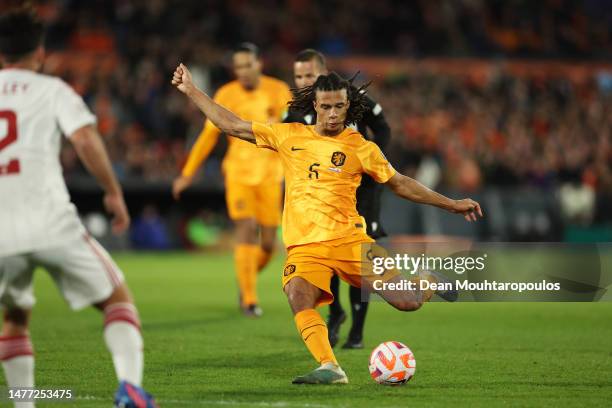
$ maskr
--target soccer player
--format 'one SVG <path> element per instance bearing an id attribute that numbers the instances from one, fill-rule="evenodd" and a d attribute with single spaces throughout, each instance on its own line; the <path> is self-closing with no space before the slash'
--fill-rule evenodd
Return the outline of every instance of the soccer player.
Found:
<path id="1" fill-rule="evenodd" d="M 364 174 L 357 192 L 357 212 L 365 218 L 367 234 L 375 240 L 386 236 L 380 221 L 380 201 L 383 187 L 368 175 Z M 366 109 L 360 121 L 351 125 L 368 140 L 372 140 L 384 151 L 390 139 L 390 128 L 383 114 L 381 105 L 374 101 L 366 93 L 365 98 Z M 306 49 L 297 54 L 293 66 L 295 84 L 298 89 L 308 86 L 312 86 L 318 77 L 328 73 L 325 57 L 315 49 Z M 368 292 L 354 286 L 349 286 L 349 296 L 351 307 L 352 323 L 348 338 L 342 349 L 358 349 L 363 348 L 363 331 L 369 303 Z M 340 326 L 346 319 L 346 315 L 341 305 L 339 293 L 339 277 L 333 274 L 330 286 L 334 299 L 329 308 L 330 313 L 327 322 L 330 342 L 333 348 L 338 343 Z M 306 112 L 290 110 L 284 122 L 288 123 L 297 122 L 311 126 L 316 120 L 316 114 L 314 108 Z"/>
<path id="2" fill-rule="evenodd" d="M 62 133 L 71 142 L 80 158 L 105 191 L 104 206 L 114 217 L 112 224 L 114 233 L 125 232 L 130 222 L 121 188 L 114 175 L 107 153 L 95 126 L 96 120 L 83 101 L 67 84 L 58 78 L 39 74 L 45 55 L 43 44 L 44 26 L 29 9 L 19 8 L 0 16 L 0 113 L 0 251 L 0 300 L 4 319 L 0 336 L 0 356 L 8 387 L 34 387 L 34 356 L 28 328 L 32 308 L 35 302 L 32 283 L 34 270 L 40 266 L 48 271 L 71 308 L 78 309 L 91 305 L 102 311 L 104 318 L 103 336 L 112 358 L 119 384 L 115 399 L 117 405 L 129 407 L 155 407 L 155 401 L 141 389 L 143 366 L 143 344 L 138 313 L 122 273 L 104 249 L 86 232 L 70 199 L 63 177 L 59 157 Z M 18 407 L 34 407 L 32 402 L 19 402 Z"/>
<path id="3" fill-rule="evenodd" d="M 257 318 L 262 313 L 258 303 L 256 288 L 257 275 L 266 265 L 270 259 L 275 246 L 276 232 L 280 221 L 282 194 L 282 170 L 278 156 L 269 150 L 263 154 L 252 144 L 230 137 L 228 149 L 223 162 L 226 192 L 226 203 L 229 215 L 236 225 L 235 265 L 243 313 Z M 233 51 L 233 67 L 236 79 L 221 87 L 214 96 L 215 101 L 236 114 L 249 120 L 261 122 L 278 122 L 285 116 L 288 102 L 291 98 L 290 88 L 284 82 L 262 74 L 262 64 L 257 47 L 250 43 L 243 43 Z M 181 193 L 191 185 L 197 170 L 213 149 L 222 131 L 208 119 L 191 152 L 180 176 L 173 183 L 173 195 L 178 199 Z M 259 244 L 259 231 L 261 231 L 261 244 Z"/>
<path id="4" fill-rule="evenodd" d="M 181 63 L 174 72 L 172 83 L 192 100 L 213 123 L 226 133 L 264 148 L 276 151 L 281 159 L 285 177 L 285 204 L 283 214 L 283 237 L 288 253 L 282 277 L 283 287 L 293 313 L 296 325 L 307 347 L 320 366 L 308 374 L 295 378 L 292 382 L 316 384 L 348 383 L 348 378 L 338 364 L 329 341 L 326 324 L 315 308 L 331 301 L 330 280 L 334 272 L 349 284 L 374 288 L 375 278 L 367 260 L 362 260 L 362 253 L 376 250 L 364 227 L 364 220 L 356 211 L 356 190 L 363 173 L 367 173 L 378 182 L 388 185 L 397 196 L 416 202 L 432 205 L 463 215 L 469 221 L 475 221 L 482 212 L 479 204 L 471 199 L 453 200 L 431 190 L 414 180 L 395 171 L 375 144 L 368 140 L 346 125 L 359 121 L 366 108 L 363 88 L 355 89 L 350 82 L 333 73 L 319 76 L 313 85 L 298 91 L 291 102 L 293 108 L 307 110 L 314 106 L 317 117 L 313 127 L 298 123 L 282 124 L 267 124 L 245 121 L 216 103 L 193 84 L 190 71 Z M 419 309 L 433 294 L 433 290 L 420 290 L 376 290 L 386 301 L 399 310 L 410 311 Z M 391 270 L 384 278 L 387 283 L 406 285 L 411 282 Z M 430 272 L 423 272 L 416 279 L 439 282 L 441 278 Z M 456 291 L 435 292 L 450 301 L 456 295 Z"/>

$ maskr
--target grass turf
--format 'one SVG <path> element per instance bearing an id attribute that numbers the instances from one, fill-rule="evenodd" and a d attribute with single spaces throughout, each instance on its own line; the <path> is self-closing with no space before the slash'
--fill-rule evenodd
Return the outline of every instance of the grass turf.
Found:
<path id="1" fill-rule="evenodd" d="M 155 395 L 162 407 L 238 406 L 243 407 L 325 407 L 483 406 L 608 406 L 612 400 L 612 303 L 432 303 L 413 313 L 401 313 L 378 301 L 371 305 L 368 317 L 364 350 L 337 350 L 336 355 L 352 382 L 346 386 L 294 386 L 291 379 L 314 368 L 315 364 L 298 335 L 280 285 L 281 257 L 277 257 L 260 277 L 260 295 L 264 316 L 257 320 L 242 317 L 238 312 L 235 281 L 230 254 L 172 254 L 116 254 L 115 259 L 125 272 L 141 313 L 145 343 L 145 387 Z M 37 405 L 46 406 L 109 407 L 116 385 L 112 364 L 102 340 L 101 317 L 94 309 L 72 314 L 63 302 L 46 274 L 39 271 L 36 278 L 37 305 L 32 318 L 31 330 L 36 352 L 36 378 L 38 388 L 73 388 L 78 396 L 76 401 Z M 376 385 L 369 377 L 367 365 L 370 350 L 384 340 L 398 340 L 408 345 L 415 354 L 417 362 L 416 377 L 407 385 L 398 388 Z M 346 288 L 343 284 L 342 295 L 347 311 Z M 343 340 L 349 328 L 347 322 L 342 330 Z"/>

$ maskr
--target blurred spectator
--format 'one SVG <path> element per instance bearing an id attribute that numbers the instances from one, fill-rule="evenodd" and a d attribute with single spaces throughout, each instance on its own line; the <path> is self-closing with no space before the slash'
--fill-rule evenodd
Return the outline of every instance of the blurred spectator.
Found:
<path id="1" fill-rule="evenodd" d="M 161 250 L 170 248 L 170 240 L 167 228 L 164 219 L 161 218 L 156 208 L 152 205 L 147 205 L 143 210 L 140 216 L 134 220 L 130 230 L 130 237 L 133 248 L 138 249 Z"/>
<path id="2" fill-rule="evenodd" d="M 392 161 L 400 168 L 405 168 L 405 159 L 414 160 L 415 154 L 425 157 L 435 155 L 442 164 L 446 184 L 468 190 L 479 187 L 481 180 L 487 185 L 509 186 L 528 185 L 543 188 L 551 188 L 561 183 L 576 182 L 597 190 L 612 190 L 612 153 L 610 146 L 612 135 L 612 94 L 597 86 L 595 82 L 576 84 L 563 78 L 531 79 L 512 77 L 502 71 L 479 85 L 468 79 L 424 72 L 405 76 L 400 82 L 397 77 L 377 91 L 393 129 L 394 142 L 398 148 L 389 149 Z"/>

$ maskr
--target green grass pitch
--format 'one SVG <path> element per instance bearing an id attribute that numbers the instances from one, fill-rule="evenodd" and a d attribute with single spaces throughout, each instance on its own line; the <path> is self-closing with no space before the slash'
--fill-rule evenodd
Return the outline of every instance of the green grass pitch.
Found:
<path id="1" fill-rule="evenodd" d="M 503 406 L 609 406 L 612 402 L 612 303 L 432 303 L 413 313 L 401 313 L 380 302 L 372 303 L 366 326 L 366 349 L 358 351 L 337 350 L 337 357 L 351 380 L 348 386 L 297 386 L 290 384 L 293 377 L 313 369 L 316 365 L 298 335 L 288 306 L 280 287 L 281 255 L 260 276 L 260 295 L 264 316 L 257 320 L 242 317 L 238 311 L 231 254 L 171 254 L 116 254 L 115 259 L 122 268 L 134 293 L 142 318 L 145 343 L 145 387 L 153 393 L 162 407 L 362 407 L 453 406 L 480 407 Z M 93 309 L 76 313 L 70 312 L 46 274 L 39 271 L 36 278 L 37 305 L 33 315 L 31 330 L 36 353 L 36 375 L 38 388 L 73 388 L 78 396 L 76 401 L 37 405 L 45 406 L 109 407 L 116 385 L 111 361 L 103 343 L 101 315 Z M 367 363 L 371 349 L 386 339 L 402 341 L 414 351 L 417 362 L 416 376 L 405 387 L 387 387 L 375 384 L 369 377 Z M 343 284 L 342 293 L 346 309 L 346 288 Z M 348 322 L 343 328 L 343 341 L 348 329 Z"/>

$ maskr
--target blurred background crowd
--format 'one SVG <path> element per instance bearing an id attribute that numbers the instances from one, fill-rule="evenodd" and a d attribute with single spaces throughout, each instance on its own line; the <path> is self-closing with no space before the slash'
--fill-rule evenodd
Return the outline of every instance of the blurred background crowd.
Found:
<path id="1" fill-rule="evenodd" d="M 247 39 L 274 53 L 288 52 L 292 54 L 306 47 L 315 47 L 330 55 L 369 54 L 391 54 L 409 56 L 450 55 L 457 56 L 500 56 L 550 58 L 609 58 L 612 54 L 610 31 L 611 7 L 608 0 L 544 0 L 535 2 L 527 0 L 379 0 L 374 3 L 346 0 L 202 0 L 183 0 L 179 3 L 166 0 L 43 0 L 35 2 L 42 5 L 52 27 L 50 45 L 61 46 L 78 41 L 79 34 L 97 34 L 116 46 L 119 52 L 132 63 L 136 63 L 160 46 L 167 54 L 197 52 L 214 49 L 223 50 Z"/>
<path id="2" fill-rule="evenodd" d="M 486 188 L 528 188 L 532 191 L 560 194 L 558 202 L 569 218 L 582 224 L 611 220 L 609 200 L 612 184 L 612 2 L 604 0 L 442 0 L 318 1 L 296 0 L 185 0 L 178 2 L 159 0 L 43 0 L 34 2 L 49 26 L 47 71 L 62 76 L 81 93 L 95 113 L 119 177 L 127 183 L 167 183 L 180 172 L 189 147 L 201 129 L 203 118 L 169 83 L 170 74 L 179 60 L 191 65 L 200 84 L 210 92 L 232 77 L 228 67 L 228 49 L 245 39 L 261 46 L 266 72 L 291 83 L 291 61 L 297 51 L 313 46 L 330 56 L 330 66 L 349 75 L 360 69 L 362 80 L 374 80 L 370 91 L 383 107 L 393 135 L 388 157 L 398 168 L 436 188 L 476 192 Z M 206 163 L 201 184 L 217 190 L 222 186 L 219 165 L 224 147 L 220 146 Z M 67 179 L 77 180 L 85 173 L 72 149 L 67 144 L 61 153 Z M 361 66 L 354 56 L 364 56 L 369 63 Z M 397 61 L 408 69 L 397 69 Z"/>

